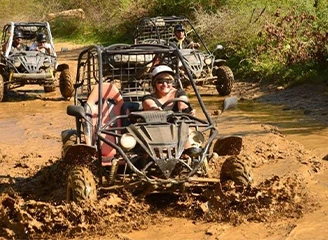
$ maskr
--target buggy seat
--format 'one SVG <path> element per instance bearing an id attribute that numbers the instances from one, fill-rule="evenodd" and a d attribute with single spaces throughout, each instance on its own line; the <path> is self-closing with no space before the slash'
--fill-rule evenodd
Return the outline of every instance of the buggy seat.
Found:
<path id="1" fill-rule="evenodd" d="M 120 115 L 121 110 L 123 103 L 123 99 L 119 91 L 115 85 L 111 83 L 103 83 L 101 96 L 99 98 L 99 84 L 95 85 L 91 92 L 85 105 L 86 114 L 90 119 L 92 123 L 92 127 L 90 124 L 86 124 L 85 128 L 86 144 L 96 145 L 96 132 L 98 121 L 98 104 L 101 99 L 102 103 L 102 119 L 100 124 L 103 126 L 107 122 L 114 117 Z M 114 148 L 103 142 L 101 142 L 101 152 L 102 156 L 108 157 L 112 157 L 116 154 L 116 150 Z M 111 142 L 116 142 L 116 137 L 106 134 L 101 135 Z M 112 127 L 121 127 L 121 121 L 119 118 L 113 125 Z"/>

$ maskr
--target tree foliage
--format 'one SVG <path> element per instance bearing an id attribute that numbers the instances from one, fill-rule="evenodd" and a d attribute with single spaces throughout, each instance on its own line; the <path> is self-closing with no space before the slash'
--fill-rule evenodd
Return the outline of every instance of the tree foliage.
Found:
<path id="1" fill-rule="evenodd" d="M 13 1 L 1 0 L 2 12 L 4 13 L 0 19 L 3 24 L 9 21 L 33 21 L 46 20 L 45 16 L 49 13 L 82 7 L 87 18 L 80 20 L 66 18 L 56 19 L 50 22 L 56 38 L 64 38 L 81 42 L 105 44 L 120 42 L 133 42 L 134 27 L 139 19 L 145 16 L 154 16 L 183 15 L 190 18 L 210 49 L 220 43 L 225 47 L 223 58 L 227 59 L 237 78 L 249 79 L 259 81 L 279 81 L 287 85 L 299 81 L 306 81 L 314 77 L 327 76 L 328 40 L 328 0 L 284 0 L 277 2 L 258 0 L 251 1 L 243 0 L 197 0 L 193 1 L 185 0 L 110 0 L 106 1 L 98 0 L 35 0 L 27 1 L 19 0 Z"/>

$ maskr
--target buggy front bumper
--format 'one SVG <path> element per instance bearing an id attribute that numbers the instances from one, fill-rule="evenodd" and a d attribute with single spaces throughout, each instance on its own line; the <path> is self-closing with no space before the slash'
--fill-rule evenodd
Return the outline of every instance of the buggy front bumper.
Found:
<path id="1" fill-rule="evenodd" d="M 28 84 L 37 85 L 51 85 L 55 83 L 55 78 L 52 73 L 48 72 L 49 73 L 11 73 L 9 77 L 9 81 L 6 82 L 7 86 L 11 89 Z"/>
<path id="2" fill-rule="evenodd" d="M 50 73 L 12 73 L 10 76 L 10 81 L 17 79 L 27 79 L 25 80 L 32 79 L 38 80 L 41 79 L 45 79 L 54 80 L 54 78 L 53 74 L 49 72 Z"/>

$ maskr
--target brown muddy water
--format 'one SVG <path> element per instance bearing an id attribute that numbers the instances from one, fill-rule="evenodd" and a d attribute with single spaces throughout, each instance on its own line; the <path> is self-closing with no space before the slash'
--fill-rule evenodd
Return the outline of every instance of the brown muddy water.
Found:
<path id="1" fill-rule="evenodd" d="M 217 110 L 221 108 L 224 98 L 216 96 L 204 96 L 203 100 L 206 106 L 207 111 L 215 121 L 220 134 L 227 135 L 244 135 L 257 133 L 260 134 L 266 131 L 265 127 L 258 129 L 258 124 L 274 126 L 281 134 L 286 135 L 288 139 L 297 141 L 301 143 L 308 149 L 319 155 L 327 154 L 328 128 L 325 124 L 315 121 L 309 116 L 302 111 L 291 110 L 282 105 L 276 105 L 251 101 L 239 101 L 237 107 L 230 109 L 222 114 L 217 115 Z M 73 100 L 69 101 L 63 101 L 55 96 L 59 95 L 51 94 L 42 95 L 42 98 L 32 99 L 25 98 L 1 103 L 0 126 L 1 131 L 0 138 L 1 143 L 9 142 L 13 144 L 18 144 L 22 143 L 22 139 L 16 136 L 28 136 L 30 140 L 38 135 L 42 134 L 43 138 L 51 138 L 56 141 L 60 141 L 60 134 L 62 130 L 74 127 L 74 119 L 66 115 L 66 106 L 73 104 Z M 197 102 L 195 98 L 191 96 L 191 103 L 197 110 L 197 116 L 203 118 Z M 38 125 L 41 127 L 36 131 L 24 128 L 25 124 Z"/>
<path id="2" fill-rule="evenodd" d="M 298 141 L 302 143 L 307 148 L 311 150 L 316 150 L 320 149 L 324 150 L 328 150 L 327 141 L 328 143 L 328 126 L 313 119 L 310 116 L 304 115 L 304 111 L 298 110 L 294 110 L 286 109 L 284 106 L 280 105 L 265 104 L 252 101 L 248 102 L 243 102 L 239 103 L 237 110 L 243 113 L 247 116 L 250 117 L 256 121 L 272 125 L 277 126 L 282 134 L 286 135 L 290 139 Z"/>
<path id="3" fill-rule="evenodd" d="M 214 96 L 202 97 L 208 112 L 216 121 L 218 129 L 221 134 L 229 134 L 244 135 L 258 132 L 260 135 L 265 129 L 265 127 L 261 129 L 254 128 L 258 124 L 274 126 L 281 134 L 286 135 L 288 139 L 300 142 L 308 149 L 321 156 L 327 155 L 328 148 L 327 144 L 328 140 L 328 127 L 326 124 L 316 121 L 309 116 L 304 114 L 304 111 L 298 110 L 292 110 L 283 105 L 277 105 L 259 102 L 252 100 L 239 101 L 237 107 L 230 109 L 218 116 L 215 115 L 215 110 L 222 107 L 223 99 L 225 98 Z M 233 126 L 237 123 L 243 125 L 242 129 Z M 192 103 L 196 104 L 195 98 L 192 98 Z"/>

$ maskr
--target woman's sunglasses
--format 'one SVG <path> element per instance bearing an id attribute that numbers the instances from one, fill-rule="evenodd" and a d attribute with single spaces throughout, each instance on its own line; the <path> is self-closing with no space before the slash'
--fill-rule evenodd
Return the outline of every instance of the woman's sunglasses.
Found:
<path id="1" fill-rule="evenodd" d="M 165 84 L 163 83 L 171 84 L 175 81 L 171 79 L 157 79 L 156 82 L 156 84 Z"/>

